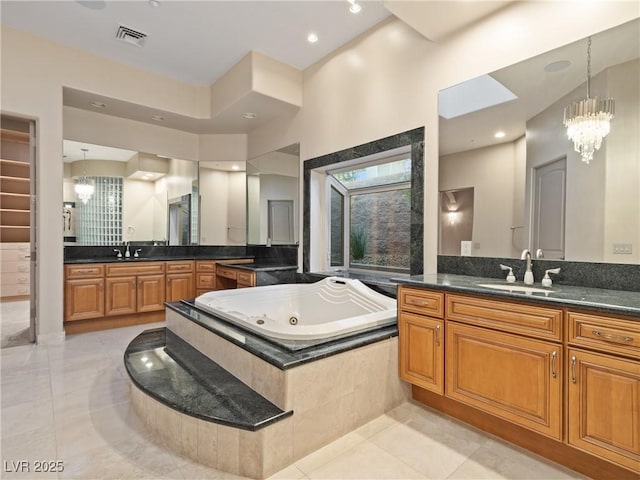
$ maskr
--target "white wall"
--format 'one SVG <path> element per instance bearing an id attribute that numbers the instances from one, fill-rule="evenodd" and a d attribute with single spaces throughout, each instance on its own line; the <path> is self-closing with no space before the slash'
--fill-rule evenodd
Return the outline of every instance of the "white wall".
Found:
<path id="1" fill-rule="evenodd" d="M 496 145 L 440 157 L 439 174 L 440 191 L 444 191 L 474 187 L 473 233 L 472 238 L 473 244 L 472 255 L 488 257 L 513 257 L 512 226 L 515 225 L 517 208 L 519 193 L 515 181 L 525 162 L 518 141 Z"/>
<path id="2" fill-rule="evenodd" d="M 135 180 L 124 179 L 123 184 L 123 212 L 122 227 L 123 241 L 150 240 L 160 240 L 154 237 L 154 198 L 155 184 L 151 182 Z"/>
<path id="3" fill-rule="evenodd" d="M 231 172 L 216 170 L 208 168 L 200 168 L 201 210 L 201 230 L 200 235 L 201 243 L 207 245 L 241 245 L 245 244 L 246 195 L 245 178 L 244 172 Z"/>
<path id="4" fill-rule="evenodd" d="M 298 178 L 282 175 L 261 174 L 260 177 L 260 206 L 259 210 L 260 230 L 259 243 L 264 244 L 268 235 L 268 200 L 292 200 L 294 203 L 294 241 L 297 241 L 298 221 L 298 210 L 297 206 L 298 186 Z"/>
<path id="5" fill-rule="evenodd" d="M 430 43 L 401 21 L 393 19 L 359 37 L 333 55 L 309 68 L 303 75 L 303 108 L 289 117 L 283 116 L 249 134 L 248 156 L 253 157 L 297 142 L 301 142 L 301 160 L 306 159 L 424 125 L 426 129 L 425 164 L 425 272 L 434 272 L 436 263 L 438 208 L 438 135 L 437 94 L 438 90 L 522 60 L 632 19 L 638 16 L 637 2 L 518 2 L 498 12 L 495 16 L 440 44 Z M 59 220 L 63 185 L 62 149 L 63 129 L 62 87 L 66 86 L 196 118 L 210 115 L 209 88 L 188 85 L 58 44 L 2 26 L 0 63 L 2 109 L 4 113 L 35 119 L 38 132 L 36 165 L 38 178 L 48 180 L 37 182 L 38 209 L 35 222 L 41 241 L 36 280 L 36 303 L 40 315 L 36 333 L 40 343 L 62 339 L 63 285 L 49 280 L 63 277 L 62 224 Z M 189 155 L 175 154 L 179 147 L 170 146 L 169 156 L 190 159 Z"/>

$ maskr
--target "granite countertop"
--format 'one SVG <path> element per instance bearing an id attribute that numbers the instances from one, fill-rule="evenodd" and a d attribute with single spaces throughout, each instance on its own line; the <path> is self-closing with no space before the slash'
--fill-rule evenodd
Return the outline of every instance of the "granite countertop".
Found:
<path id="1" fill-rule="evenodd" d="M 617 290 L 611 290 L 596 288 L 555 284 L 548 288 L 542 287 L 539 282 L 530 286 L 546 291 L 542 293 L 530 293 L 500 290 L 479 286 L 485 284 L 525 286 L 521 281 L 510 285 L 504 280 L 499 279 L 452 274 L 428 274 L 392 279 L 397 283 L 457 292 L 478 294 L 505 299 L 518 299 L 556 307 L 578 307 L 604 313 L 624 315 L 640 318 L 640 292 Z"/>
<path id="2" fill-rule="evenodd" d="M 234 264 L 232 263 L 224 265 L 226 266 L 251 271 L 277 271 L 292 270 L 297 270 L 297 265 L 285 265 L 271 262 L 253 262 L 255 263 Z"/>
<path id="3" fill-rule="evenodd" d="M 320 340 L 312 340 L 284 341 L 279 339 L 270 341 L 240 327 L 199 310 L 189 301 L 165 303 L 166 307 L 171 309 L 188 318 L 199 325 L 213 332 L 282 370 L 292 368 L 319 359 L 324 358 L 393 337 L 398 335 L 397 324 L 355 334 L 349 334 L 338 337 Z"/>
<path id="4" fill-rule="evenodd" d="M 195 256 L 173 256 L 167 255 L 165 256 L 159 255 L 151 257 L 142 257 L 136 258 L 132 257 L 128 258 L 117 258 L 114 253 L 114 256 L 104 257 L 87 258 L 77 259 L 65 259 L 63 263 L 68 264 L 104 263 L 136 263 L 143 262 L 166 261 L 195 260 L 228 260 L 254 258 L 250 256 L 240 256 L 236 255 L 232 256 L 203 255 Z"/>

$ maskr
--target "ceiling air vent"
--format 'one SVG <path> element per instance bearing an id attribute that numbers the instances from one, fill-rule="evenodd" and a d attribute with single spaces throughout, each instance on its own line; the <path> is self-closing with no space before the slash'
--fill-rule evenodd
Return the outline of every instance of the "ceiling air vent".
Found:
<path id="1" fill-rule="evenodd" d="M 140 32 L 122 25 L 119 25 L 116 35 L 116 39 L 140 47 L 142 47 L 147 36 L 147 34 Z"/>

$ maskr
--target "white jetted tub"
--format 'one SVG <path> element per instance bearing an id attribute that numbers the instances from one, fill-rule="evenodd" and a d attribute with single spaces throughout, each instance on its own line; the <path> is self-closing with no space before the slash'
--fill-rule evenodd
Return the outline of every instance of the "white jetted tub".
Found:
<path id="1" fill-rule="evenodd" d="M 293 340 L 321 339 L 397 323 L 396 301 L 371 289 L 358 280 L 329 277 L 312 284 L 288 284 L 208 292 L 196 298 L 195 302 L 196 306 L 221 318 L 245 328 L 270 337 Z"/>

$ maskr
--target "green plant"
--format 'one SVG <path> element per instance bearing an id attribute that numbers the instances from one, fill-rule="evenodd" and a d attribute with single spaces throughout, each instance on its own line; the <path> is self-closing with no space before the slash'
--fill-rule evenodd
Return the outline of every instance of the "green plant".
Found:
<path id="1" fill-rule="evenodd" d="M 355 228 L 351 231 L 350 240 L 350 247 L 351 255 L 352 259 L 357 260 L 361 260 L 364 256 L 366 248 L 367 241 L 366 232 L 361 228 Z"/>

